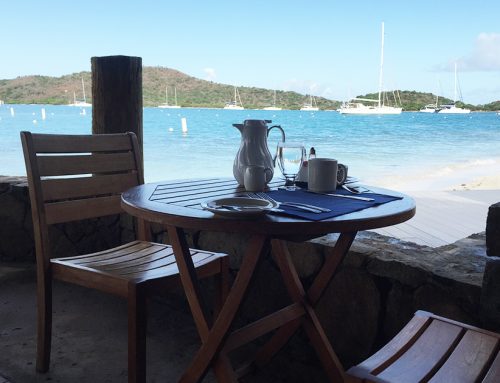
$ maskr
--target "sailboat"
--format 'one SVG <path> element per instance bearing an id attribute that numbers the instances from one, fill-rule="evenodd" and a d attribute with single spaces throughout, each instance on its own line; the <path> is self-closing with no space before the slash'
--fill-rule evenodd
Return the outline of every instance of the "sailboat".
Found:
<path id="1" fill-rule="evenodd" d="M 419 112 L 424 113 L 436 113 L 440 111 L 436 105 L 438 104 L 427 104 L 419 110 Z"/>
<path id="2" fill-rule="evenodd" d="M 273 103 L 273 105 L 268 107 L 264 107 L 263 110 L 282 110 L 282 108 L 278 107 L 276 107 L 276 90 L 274 90 Z"/>
<path id="3" fill-rule="evenodd" d="M 454 86 L 454 100 L 453 104 L 450 104 L 442 105 L 441 108 L 438 113 L 443 114 L 467 114 L 471 112 L 471 110 L 469 109 L 458 107 L 456 106 L 457 98 L 457 64 L 455 61 L 454 70 L 454 77 L 455 81 Z"/>
<path id="4" fill-rule="evenodd" d="M 401 114 L 403 108 L 399 107 L 389 106 L 385 105 L 385 100 L 382 89 L 383 89 L 383 74 L 384 52 L 384 22 L 382 22 L 381 33 L 381 48 L 379 80 L 378 99 L 374 99 L 354 98 L 344 103 L 338 110 L 340 114 L 373 114 L 377 115 L 386 114 Z M 373 105 L 364 105 L 368 102 L 375 104 Z"/>
<path id="5" fill-rule="evenodd" d="M 242 104 L 240 96 L 238 91 L 236 87 L 234 87 L 234 101 L 228 102 L 226 104 L 223 109 L 239 110 L 243 110 L 244 108 Z"/>
<path id="6" fill-rule="evenodd" d="M 300 109 L 302 111 L 319 111 L 319 109 L 313 96 L 311 94 L 310 97 L 309 103 L 305 103 Z"/>
<path id="7" fill-rule="evenodd" d="M 68 104 L 68 106 L 86 107 L 90 107 L 93 105 L 89 103 L 87 103 L 86 98 L 84 82 L 83 77 L 81 79 L 82 84 L 83 96 L 83 101 L 81 100 L 77 100 L 76 97 L 76 93 L 74 92 L 73 91 L 74 99 L 73 103 Z"/>
<path id="8" fill-rule="evenodd" d="M 158 106 L 158 108 L 169 108 L 174 109 L 181 108 L 181 107 L 177 105 L 177 100 L 176 87 L 174 87 L 174 98 L 175 104 L 173 105 L 169 105 L 168 100 L 168 86 L 166 86 L 165 93 L 166 98 L 166 102 L 165 103 Z"/>
<path id="9" fill-rule="evenodd" d="M 428 104 L 419 110 L 419 112 L 426 113 L 437 113 L 442 109 L 440 108 L 438 103 L 439 101 L 439 97 L 440 96 L 436 95 L 436 100 L 435 104 Z"/>

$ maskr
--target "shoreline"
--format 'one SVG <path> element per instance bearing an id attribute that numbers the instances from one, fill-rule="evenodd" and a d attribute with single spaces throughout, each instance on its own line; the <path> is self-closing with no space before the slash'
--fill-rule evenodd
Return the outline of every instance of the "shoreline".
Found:
<path id="1" fill-rule="evenodd" d="M 42 107 L 51 106 L 58 107 L 63 106 L 67 106 L 79 108 L 91 108 L 93 105 L 76 105 L 69 103 L 54 104 L 40 103 L 33 103 L 29 104 L 23 103 L 8 103 L 1 99 L 0 101 L 4 101 L 0 105 L 7 108 L 18 106 L 38 106 Z M 320 109 L 317 111 L 308 111 L 300 110 L 301 106 L 299 104 L 296 109 L 290 109 L 268 110 L 261 108 L 256 108 L 246 107 L 241 110 L 252 111 L 262 111 L 273 112 L 290 111 L 315 112 L 337 112 L 337 109 Z M 202 109 L 229 110 L 221 106 L 179 106 L 179 108 L 171 108 L 174 109 Z M 500 110 L 476 109 L 471 111 L 471 113 L 488 113 L 499 114 Z M 143 108 L 163 109 L 156 104 L 147 105 L 143 105 Z M 420 112 L 420 109 L 410 110 L 402 110 L 403 113 L 418 113 L 425 114 Z M 467 104 L 465 106 L 477 108 L 479 105 Z M 343 101 L 333 100 L 328 100 L 328 101 L 341 104 Z M 490 103 L 496 102 L 495 100 Z"/>
<path id="2" fill-rule="evenodd" d="M 453 164 L 437 169 L 432 172 L 422 171 L 414 174 L 410 174 L 403 176 L 393 175 L 377 180 L 371 177 L 366 179 L 366 184 L 373 184 L 382 187 L 403 191 L 449 191 L 472 190 L 500 190 L 500 158 L 493 158 Z"/>

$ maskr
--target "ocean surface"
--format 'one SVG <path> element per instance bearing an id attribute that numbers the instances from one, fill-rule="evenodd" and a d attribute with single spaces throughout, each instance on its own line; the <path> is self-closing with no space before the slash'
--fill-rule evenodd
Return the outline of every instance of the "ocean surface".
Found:
<path id="1" fill-rule="evenodd" d="M 500 116 L 495 113 L 474 113 L 467 115 L 446 115 L 406 112 L 400 115 L 374 116 L 350 116 L 327 111 L 314 112 L 245 110 L 240 111 L 216 109 L 172 109 L 144 108 L 144 134 L 145 176 L 146 182 L 170 179 L 215 176 L 232 176 L 232 164 L 240 143 L 240 133 L 232 124 L 242 122 L 246 119 L 267 119 L 282 126 L 286 133 L 287 141 L 302 142 L 307 148 L 314 147 L 318 157 L 335 158 L 348 166 L 350 175 L 368 183 L 394 187 L 416 182 L 425 188 L 440 187 L 439 181 L 455 173 L 458 181 L 461 173 L 478 174 L 489 166 L 500 164 Z M 0 105 L 0 175 L 17 176 L 26 174 L 19 135 L 22 130 L 42 133 L 89 134 L 91 130 L 91 108 L 86 108 L 85 115 L 79 107 L 40 105 Z M 269 149 L 273 152 L 279 139 L 279 131 L 273 130 L 268 140 Z M 181 127 L 181 118 L 186 118 L 188 132 L 183 134 Z M 275 169 L 275 174 L 279 174 L 279 169 Z M 42 114 L 45 109 L 45 120 Z"/>

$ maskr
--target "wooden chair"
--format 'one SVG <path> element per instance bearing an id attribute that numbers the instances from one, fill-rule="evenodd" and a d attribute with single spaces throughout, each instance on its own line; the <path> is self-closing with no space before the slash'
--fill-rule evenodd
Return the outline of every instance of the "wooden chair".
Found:
<path id="1" fill-rule="evenodd" d="M 366 382 L 405 383 L 428 382 L 437 383 L 442 382 L 457 383 L 476 382 L 489 383 L 500 382 L 500 335 L 422 311 L 417 311 L 411 321 L 384 347 L 368 359 L 347 371 L 346 382 Z"/>
<path id="2" fill-rule="evenodd" d="M 36 247 L 37 271 L 37 370 L 44 373 L 49 369 L 51 341 L 52 303 L 52 278 L 117 295 L 128 300 L 128 382 L 145 382 L 146 373 L 146 297 L 151 293 L 173 282 L 178 282 L 178 271 L 171 246 L 149 242 L 149 225 L 143 221 L 139 221 L 139 240 L 114 248 L 90 254 L 52 259 L 48 229 L 49 225 L 121 213 L 121 192 L 143 182 L 143 175 L 140 163 L 137 139 L 134 133 L 102 135 L 55 135 L 21 132 L 21 137 L 28 178 Z M 226 254 L 190 249 L 194 264 L 200 276 L 217 276 L 219 301 L 223 299 L 227 291 L 228 264 Z"/>

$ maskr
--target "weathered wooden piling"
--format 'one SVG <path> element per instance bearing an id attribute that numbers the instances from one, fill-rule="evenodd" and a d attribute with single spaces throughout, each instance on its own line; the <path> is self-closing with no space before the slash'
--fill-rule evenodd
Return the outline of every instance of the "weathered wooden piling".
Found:
<path id="1" fill-rule="evenodd" d="M 92 134 L 134 132 L 138 138 L 142 159 L 143 145 L 143 109 L 142 86 L 142 58 L 126 56 L 91 57 L 92 83 Z"/>

